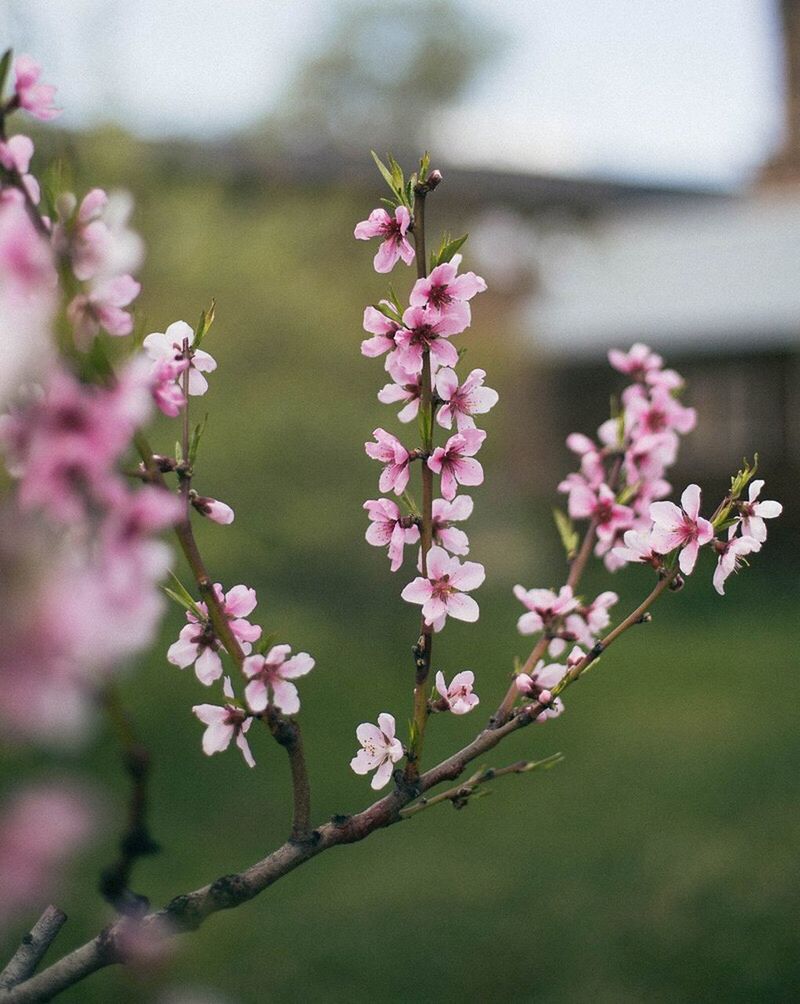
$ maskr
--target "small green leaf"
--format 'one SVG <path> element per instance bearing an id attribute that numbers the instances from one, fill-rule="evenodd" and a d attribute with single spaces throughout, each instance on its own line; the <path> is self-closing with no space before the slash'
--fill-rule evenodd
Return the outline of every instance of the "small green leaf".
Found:
<path id="1" fill-rule="evenodd" d="M 572 560 L 577 552 L 579 539 L 579 536 L 573 525 L 571 520 L 566 513 L 556 507 L 553 511 L 553 517 L 563 546 L 568 560 Z"/>
<path id="2" fill-rule="evenodd" d="M 373 150 L 371 153 L 374 160 L 382 176 L 394 194 L 396 190 L 393 181 L 392 173 L 389 170 Z"/>
<path id="3" fill-rule="evenodd" d="M 188 591 L 174 573 L 170 572 L 170 578 L 175 588 L 171 589 L 166 586 L 162 586 L 164 593 L 177 604 L 183 608 L 191 612 L 200 620 L 206 620 L 206 617 L 199 608 L 196 602 Z"/>
<path id="4" fill-rule="evenodd" d="M 464 234 L 463 236 L 443 243 L 437 255 L 437 265 L 451 261 L 454 256 L 460 249 L 468 239 L 469 234 Z"/>
<path id="5" fill-rule="evenodd" d="M 432 441 L 432 409 L 420 407 L 418 414 L 418 427 L 423 447 L 427 450 L 431 449 Z"/>
<path id="6" fill-rule="evenodd" d="M 180 442 L 176 440 L 175 447 L 175 459 L 178 464 L 182 463 L 185 458 L 183 456 L 182 446 Z"/>
<path id="7" fill-rule="evenodd" d="M 13 56 L 13 50 L 9 47 L 3 54 L 0 60 L 0 102 L 2 102 L 9 70 L 10 69 Z"/>
<path id="8" fill-rule="evenodd" d="M 382 302 L 373 305 L 374 309 L 375 309 L 389 319 L 396 322 L 400 321 L 400 316 L 395 306 Z"/>
<path id="9" fill-rule="evenodd" d="M 420 160 L 419 173 L 419 179 L 423 182 L 427 180 L 427 176 L 430 166 L 430 159 L 429 152 L 425 151 Z"/>
<path id="10" fill-rule="evenodd" d="M 421 515 L 414 499 L 407 490 L 401 495 L 402 500 L 408 509 L 410 515 L 417 517 Z"/>
<path id="11" fill-rule="evenodd" d="M 199 347 L 202 341 L 210 329 L 214 322 L 216 301 L 212 298 L 209 308 L 202 311 L 198 324 L 193 347 L 195 348 Z"/>
<path id="12" fill-rule="evenodd" d="M 276 644 L 278 637 L 278 632 L 272 632 L 263 636 L 262 636 L 254 646 L 254 650 L 255 654 L 264 655 Z"/>
<path id="13" fill-rule="evenodd" d="M 405 181 L 403 172 L 401 167 L 392 155 L 390 153 L 388 156 L 393 187 L 396 192 L 401 193 L 405 187 Z"/>
<path id="14" fill-rule="evenodd" d="M 189 450 L 189 464 L 194 465 L 199 445 L 201 438 L 205 431 L 208 420 L 208 413 L 206 413 L 202 421 L 196 425 L 192 435 Z"/>

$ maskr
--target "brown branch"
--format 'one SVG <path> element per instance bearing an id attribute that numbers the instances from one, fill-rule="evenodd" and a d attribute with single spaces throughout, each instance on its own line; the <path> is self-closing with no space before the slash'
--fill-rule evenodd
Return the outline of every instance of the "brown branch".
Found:
<path id="1" fill-rule="evenodd" d="M 311 832 L 308 839 L 288 841 L 272 853 L 243 872 L 223 876 L 206 886 L 175 898 L 167 906 L 144 917 L 140 922 L 149 934 L 166 938 L 180 931 L 195 930 L 210 915 L 243 904 L 310 859 L 335 846 L 358 842 L 377 830 L 402 821 L 401 811 L 420 795 L 445 781 L 458 779 L 469 763 L 489 752 L 509 735 L 531 724 L 545 709 L 544 705 L 534 702 L 516 711 L 504 724 L 484 729 L 466 746 L 420 776 L 415 786 L 401 785 L 356 815 L 335 817 Z M 0 993 L 0 1001 L 9 1004 L 33 1004 L 48 1000 L 101 968 L 124 961 L 122 926 L 130 918 L 123 918 L 93 939 L 17 987 Z M 673 568 L 632 613 L 612 631 L 578 664 L 569 671 L 553 693 L 560 693 L 579 678 L 583 671 L 629 628 L 642 622 L 648 609 L 669 586 L 678 573 Z"/>
<path id="2" fill-rule="evenodd" d="M 31 930 L 24 935 L 17 950 L 0 974 L 0 989 L 9 989 L 30 978 L 49 947 L 55 939 L 67 918 L 65 913 L 51 904 L 45 910 Z"/>
<path id="3" fill-rule="evenodd" d="M 265 721 L 277 742 L 285 748 L 288 756 L 292 783 L 293 803 L 293 819 L 290 840 L 301 843 L 311 839 L 311 800 L 310 785 L 304 753 L 301 729 L 299 723 L 293 719 L 286 719 L 277 714 L 273 709 L 269 709 Z"/>

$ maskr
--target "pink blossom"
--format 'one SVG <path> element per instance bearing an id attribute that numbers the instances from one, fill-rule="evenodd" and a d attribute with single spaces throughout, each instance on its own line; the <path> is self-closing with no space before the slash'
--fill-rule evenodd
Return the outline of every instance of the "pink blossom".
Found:
<path id="1" fill-rule="evenodd" d="M 569 449 L 581 457 L 581 476 L 590 487 L 595 488 L 605 481 L 605 469 L 603 461 L 603 454 L 599 447 L 588 437 L 579 433 L 572 433 L 567 437 L 566 444 Z M 563 490 L 559 485 L 559 490 Z"/>
<path id="2" fill-rule="evenodd" d="M 696 563 L 699 547 L 711 541 L 714 537 L 714 529 L 711 523 L 699 515 L 701 492 L 699 486 L 691 484 L 682 492 L 680 509 L 670 501 L 660 501 L 650 504 L 650 513 L 654 526 L 651 536 L 652 547 L 659 553 L 666 554 L 678 547 L 682 548 L 679 558 L 679 565 L 682 572 L 687 575 L 691 573 Z"/>
<path id="3" fill-rule="evenodd" d="M 198 602 L 196 606 L 200 613 L 200 618 L 191 611 L 186 612 L 187 623 L 181 631 L 178 640 L 171 645 L 167 653 L 167 660 L 180 668 L 186 668 L 194 663 L 196 676 L 202 683 L 209 685 L 222 676 L 222 663 L 218 652 L 224 647 L 216 635 L 209 619 L 206 603 Z M 255 590 L 242 585 L 237 585 L 224 594 L 221 584 L 217 583 L 214 587 L 215 593 L 222 605 L 224 614 L 230 623 L 231 630 L 245 655 L 251 652 L 251 643 L 261 637 L 261 628 L 244 619 L 255 609 L 257 602 Z"/>
<path id="4" fill-rule="evenodd" d="M 517 626 L 520 634 L 529 635 L 546 629 L 551 630 L 558 620 L 575 610 L 580 602 L 573 594 L 572 588 L 566 585 L 561 588 L 558 594 L 548 589 L 537 588 L 526 590 L 522 585 L 516 585 L 513 591 L 516 598 L 528 609 L 528 613 L 521 615 Z"/>
<path id="5" fill-rule="evenodd" d="M 209 519 L 217 523 L 224 525 L 230 525 L 234 520 L 235 515 L 233 509 L 223 502 L 209 497 L 205 497 L 194 494 L 191 498 L 191 503 L 197 512 Z"/>
<path id="6" fill-rule="evenodd" d="M 393 771 L 393 767 L 404 755 L 402 744 L 396 737 L 396 725 L 394 717 L 387 713 L 381 713 L 378 717 L 378 726 L 364 722 L 357 727 L 356 734 L 362 747 L 350 761 L 351 770 L 360 775 L 364 775 L 375 769 L 376 773 L 371 782 L 371 786 L 375 791 L 382 788 L 390 781 Z"/>
<path id="7" fill-rule="evenodd" d="M 655 386 L 649 395 L 634 396 L 626 402 L 626 422 L 630 427 L 630 434 L 634 436 L 649 434 L 653 435 L 666 432 L 678 433 L 684 436 L 696 426 L 696 412 L 694 408 L 685 407 L 664 388 Z"/>
<path id="8" fill-rule="evenodd" d="M 148 335 L 142 343 L 148 357 L 158 364 L 170 364 L 176 368 L 176 375 L 189 367 L 188 388 L 189 395 L 198 396 L 205 394 L 208 388 L 208 383 L 203 373 L 216 370 L 217 364 L 213 357 L 202 349 L 192 349 L 195 333 L 185 321 L 176 321 L 169 325 L 165 333 L 156 332 Z"/>
<path id="9" fill-rule="evenodd" d="M 457 375 L 453 369 L 446 367 L 438 371 L 436 378 L 436 386 L 437 394 L 444 403 L 437 413 L 437 421 L 443 428 L 451 429 L 454 416 L 459 433 L 475 426 L 473 415 L 487 413 L 497 403 L 499 396 L 496 391 L 483 386 L 486 373 L 481 369 L 474 369 L 459 387 Z"/>
<path id="10" fill-rule="evenodd" d="M 376 237 L 384 238 L 374 258 L 374 270 L 379 273 L 389 273 L 400 258 L 408 265 L 414 260 L 415 255 L 414 250 L 406 237 L 411 221 L 409 210 L 404 206 L 397 206 L 393 217 L 383 208 L 373 209 L 368 219 L 357 224 L 353 233 L 356 239 L 367 240 Z"/>
<path id="11" fill-rule="evenodd" d="M 767 529 L 764 520 L 768 518 L 777 518 L 782 512 L 782 505 L 776 501 L 757 501 L 765 482 L 760 479 L 752 481 L 749 487 L 748 501 L 737 503 L 741 514 L 741 528 L 743 536 L 749 536 L 762 543 L 767 540 Z"/>
<path id="12" fill-rule="evenodd" d="M 471 671 L 462 671 L 454 676 L 450 684 L 446 685 L 444 676 L 442 672 L 437 672 L 435 680 L 436 689 L 449 709 L 453 714 L 460 715 L 466 714 L 479 704 L 479 697 L 473 693 L 474 675 Z"/>
<path id="13" fill-rule="evenodd" d="M 391 499 L 377 499 L 365 501 L 363 508 L 367 511 L 371 523 L 366 532 L 366 541 L 374 546 L 388 546 L 388 555 L 391 561 L 391 571 L 396 572 L 403 563 L 404 545 L 417 543 L 420 535 L 418 526 L 402 515 L 397 505 Z"/>
<path id="14" fill-rule="evenodd" d="M 178 363 L 171 360 L 156 361 L 152 366 L 150 380 L 152 396 L 157 406 L 162 413 L 170 417 L 176 417 L 187 403 L 181 387 L 177 379 L 182 371 Z M 183 370 L 189 363 L 184 361 Z"/>
<path id="15" fill-rule="evenodd" d="M 395 349 L 395 335 L 401 327 L 399 322 L 391 319 L 379 310 L 372 306 L 367 306 L 364 312 L 363 329 L 372 334 L 371 338 L 363 340 L 361 344 L 361 352 L 364 356 L 373 358 Z M 387 306 L 391 306 L 387 300 L 380 301 Z"/>
<path id="16" fill-rule="evenodd" d="M 410 477 L 409 467 L 410 455 L 403 445 L 394 436 L 379 427 L 373 433 L 376 443 L 365 442 L 365 451 L 370 458 L 378 460 L 385 465 L 379 480 L 379 487 L 382 492 L 394 491 L 398 495 L 402 495 L 406 488 Z"/>
<path id="17" fill-rule="evenodd" d="M 123 309 L 135 299 L 141 288 L 140 284 L 129 275 L 122 275 L 100 282 L 89 293 L 76 295 L 68 306 L 67 313 L 69 320 L 73 327 L 76 345 L 84 350 L 88 348 L 101 329 L 115 336 L 129 335 L 133 328 L 133 317 Z"/>
<path id="18" fill-rule="evenodd" d="M 40 197 L 40 188 L 37 179 L 28 172 L 35 145 L 30 138 L 21 134 L 17 134 L 4 141 L 0 141 L 0 164 L 11 172 L 15 172 L 19 175 L 28 194 L 34 203 L 38 204 Z"/>
<path id="19" fill-rule="evenodd" d="M 481 464 L 474 457 L 486 438 L 485 430 L 469 429 L 450 437 L 444 447 L 437 447 L 427 461 L 429 468 L 441 477 L 441 491 L 444 498 L 450 502 L 455 498 L 458 484 L 466 486 L 477 486 L 483 482 L 484 476 Z"/>
<path id="20" fill-rule="evenodd" d="M 622 564 L 639 562 L 651 564 L 655 567 L 659 567 L 663 556 L 654 552 L 651 542 L 651 536 L 650 531 L 626 530 L 623 537 L 624 546 L 614 547 L 611 552 L 618 560 Z"/>
<path id="21" fill-rule="evenodd" d="M 472 272 L 456 275 L 462 260 L 461 254 L 455 254 L 451 261 L 436 266 L 427 278 L 418 279 L 413 288 L 410 297 L 411 306 L 431 307 L 437 310 L 456 313 L 463 318 L 466 327 L 471 321 L 469 301 L 478 293 L 486 290 L 487 286 L 484 280 Z"/>
<path id="22" fill-rule="evenodd" d="M 718 542 L 716 546 L 718 554 L 718 562 L 713 575 L 713 586 L 720 595 L 724 595 L 724 584 L 729 575 L 737 571 L 745 555 L 761 551 L 761 542 L 752 536 L 734 536 L 737 526 L 731 526 L 729 533 L 729 540 L 725 542 Z"/>
<path id="23" fill-rule="evenodd" d="M 291 657 L 291 648 L 288 644 L 275 645 L 264 655 L 250 655 L 244 661 L 242 667 L 244 675 L 250 680 L 245 690 L 245 697 L 251 710 L 257 713 L 265 711 L 268 703 L 286 714 L 295 714 L 301 709 L 297 688 L 289 681 L 306 674 L 314 668 L 315 662 L 311 656 L 303 652 Z M 269 702 L 269 691 L 273 693 Z"/>
<path id="24" fill-rule="evenodd" d="M 661 479 L 666 468 L 674 464 L 677 454 L 678 440 L 674 433 L 666 433 L 642 435 L 632 440 L 625 452 L 624 466 L 628 483 L 634 484 L 640 481 L 649 482 Z"/>
<path id="25" fill-rule="evenodd" d="M 3 932 L 18 913 L 41 910 L 60 884 L 66 867 L 75 853 L 90 839 L 96 821 L 96 812 L 85 792 L 67 782 L 36 785 L 17 791 L 3 806 L 0 818 L 0 886 L 4 890 L 0 905 L 0 928 Z"/>
<path id="26" fill-rule="evenodd" d="M 53 242 L 59 253 L 70 258 L 75 277 L 82 281 L 107 279 L 137 270 L 143 260 L 143 243 L 139 235 L 128 227 L 128 220 L 134 205 L 128 193 L 116 192 L 109 195 L 102 189 L 94 188 L 86 194 L 76 212 L 76 198 L 69 193 L 59 198 L 59 220 L 54 229 Z"/>
<path id="27" fill-rule="evenodd" d="M 426 350 L 430 352 L 431 362 L 443 366 L 456 366 L 458 359 L 458 352 L 448 339 L 452 336 L 463 331 L 466 325 L 458 315 L 442 313 L 433 309 L 412 306 L 405 311 L 402 318 L 404 326 L 397 333 L 395 338 L 398 365 L 408 373 L 420 373 L 423 367 L 423 354 Z"/>
<path id="28" fill-rule="evenodd" d="M 228 702 L 222 707 L 209 704 L 203 704 L 193 707 L 192 711 L 201 722 L 207 726 L 202 739 L 202 748 L 204 753 L 209 756 L 227 749 L 232 739 L 240 750 L 247 765 L 252 768 L 256 765 L 246 737 L 253 720 L 244 709 Z M 234 696 L 229 678 L 226 677 L 224 684 L 224 695 L 233 701 Z"/>
<path id="29" fill-rule="evenodd" d="M 40 83 L 41 67 L 28 55 L 19 55 L 14 62 L 15 80 L 15 100 L 18 106 L 39 120 L 46 121 L 54 118 L 62 111 L 53 105 L 53 101 L 56 90 L 56 86 Z"/>
<path id="30" fill-rule="evenodd" d="M 418 414 L 422 390 L 422 373 L 408 373 L 397 364 L 394 354 L 387 359 L 387 369 L 392 378 L 393 382 L 385 385 L 378 393 L 378 400 L 385 404 L 405 402 L 405 405 L 398 414 L 399 420 L 404 423 L 409 422 L 416 418 Z"/>
<path id="31" fill-rule="evenodd" d="M 568 614 L 565 620 L 565 631 L 573 635 L 577 641 L 589 648 L 593 646 L 595 638 L 610 625 L 609 609 L 617 603 L 619 598 L 615 592 L 605 591 L 597 596 L 589 605 L 581 608 L 572 613 Z"/>
<path id="32" fill-rule="evenodd" d="M 477 562 L 466 562 L 462 565 L 458 558 L 449 556 L 443 548 L 434 545 L 427 554 L 427 577 L 417 577 L 403 589 L 401 596 L 405 601 L 422 605 L 422 613 L 426 623 L 439 631 L 444 625 L 447 615 L 466 622 L 475 622 L 479 616 L 479 607 L 475 600 L 465 594 L 479 587 L 485 579 L 485 568 Z"/>
<path id="33" fill-rule="evenodd" d="M 451 525 L 452 523 L 466 520 L 471 516 L 473 509 L 473 499 L 468 496 L 457 496 L 452 502 L 442 499 L 435 499 L 432 506 L 432 535 L 433 541 L 454 555 L 466 555 L 469 551 L 469 541 L 465 532 Z"/>
<path id="34" fill-rule="evenodd" d="M 609 361 L 612 367 L 634 379 L 643 379 L 652 371 L 660 370 L 663 364 L 663 359 L 642 343 L 635 343 L 627 353 L 614 349 L 610 350 L 608 354 Z"/>
<path id="35" fill-rule="evenodd" d="M 597 536 L 601 543 L 611 541 L 620 530 L 630 527 L 633 521 L 634 513 L 629 507 L 618 504 L 614 493 L 606 484 L 602 484 L 595 490 L 575 482 L 570 490 L 568 506 L 569 514 L 573 519 L 594 519 Z"/>
<path id="36" fill-rule="evenodd" d="M 536 702 L 547 706 L 537 715 L 536 721 L 543 722 L 550 718 L 558 717 L 564 710 L 563 703 L 559 697 L 553 699 L 551 691 L 561 682 L 567 670 L 567 666 L 560 664 L 553 664 L 545 665 L 544 661 L 540 660 L 530 675 L 522 672 L 515 677 L 515 684 L 519 692 L 524 695 L 531 696 Z"/>

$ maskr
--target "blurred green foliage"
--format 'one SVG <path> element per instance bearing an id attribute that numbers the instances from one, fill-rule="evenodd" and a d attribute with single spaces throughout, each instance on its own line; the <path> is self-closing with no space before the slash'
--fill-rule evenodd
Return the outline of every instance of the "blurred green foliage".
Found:
<path id="1" fill-rule="evenodd" d="M 174 958 L 146 973 L 102 972 L 62 997 L 73 1002 L 156 1001 L 165 988 L 212 989 L 229 1001 L 604 1001 L 788 1001 L 798 991 L 798 740 L 794 580 L 780 567 L 779 546 L 769 547 L 720 599 L 712 592 L 710 554 L 682 593 L 668 595 L 649 624 L 623 639 L 567 697 L 563 718 L 515 736 L 488 761 L 495 765 L 563 750 L 567 761 L 552 771 L 503 779 L 491 794 L 458 814 L 443 805 L 354 846 L 323 855 L 244 907 L 212 918 L 202 930 L 177 942 Z M 192 403 L 196 418 L 209 413 L 195 487 L 235 506 L 233 527 L 197 526 L 209 567 L 227 587 L 241 581 L 257 587 L 264 630 L 316 656 L 317 669 L 299 684 L 316 819 L 357 809 L 371 800 L 367 782 L 349 772 L 356 724 L 388 709 L 403 723 L 412 698 L 411 654 L 419 612 L 398 599 L 409 567 L 392 577 L 385 557 L 364 542 L 363 499 L 374 497 L 377 469 L 361 448 L 377 424 L 398 431 L 393 412 L 374 400 L 384 376 L 380 364 L 359 356 L 362 305 L 383 295 L 382 280 L 370 270 L 373 249 L 351 240 L 353 223 L 366 215 L 382 192 L 377 174 L 374 191 L 296 190 L 164 169 L 152 153 L 121 136 L 82 143 L 77 184 L 126 182 L 138 199 L 136 223 L 150 245 L 138 315 L 142 334 L 183 318 L 193 323 L 214 295 L 218 319 L 204 346 L 220 361 L 208 396 Z M 188 709 L 209 696 L 191 674 L 167 665 L 163 653 L 183 620 L 173 608 L 152 656 L 128 674 L 121 689 L 155 758 L 151 822 L 164 851 L 138 866 L 134 885 L 156 903 L 255 861 L 286 838 L 290 800 L 284 756 L 266 734 L 250 733 L 258 767 L 249 772 L 236 751 L 207 759 L 200 752 L 201 728 Z M 453 624 L 434 644 L 434 664 L 448 673 L 473 667 L 483 704 L 472 717 L 433 720 L 427 756 L 432 760 L 466 741 L 502 696 L 515 654 L 525 656 L 511 585 L 559 585 L 563 561 L 551 519 L 519 485 L 520 451 L 537 430 L 514 428 L 519 416 L 532 414 L 525 390 L 530 365 L 500 302 L 476 302 L 467 362 L 485 367 L 502 403 L 487 420 L 486 485 L 476 491 L 471 556 L 488 566 L 479 626 Z M 58 951 L 96 932 L 110 914 L 94 892 L 99 868 L 111 860 L 127 792 L 112 739 L 102 728 L 90 748 L 65 764 L 106 786 L 110 827 L 96 847 L 76 865 L 60 901 L 71 917 Z M 625 608 L 649 589 L 645 570 L 632 570 L 615 578 Z M 176 433 L 163 420 L 151 439 L 168 452 Z M 19 757 L 10 768 L 46 770 L 45 757 Z M 585 590 L 608 588 L 607 578 L 594 571 Z M 577 400 L 574 427 L 591 430 Z M 450 226 L 431 205 L 432 228 Z M 396 271 L 392 278 L 401 292 L 410 273 Z M 563 469 L 539 472 L 553 486 Z"/>

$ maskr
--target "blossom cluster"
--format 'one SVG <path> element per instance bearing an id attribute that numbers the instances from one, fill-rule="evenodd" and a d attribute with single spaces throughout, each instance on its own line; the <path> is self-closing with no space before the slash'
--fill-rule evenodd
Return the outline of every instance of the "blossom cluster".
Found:
<path id="1" fill-rule="evenodd" d="M 485 581 L 483 564 L 459 560 L 471 550 L 466 532 L 453 524 L 465 521 L 474 510 L 471 496 L 458 493 L 461 488 L 482 485 L 485 472 L 476 457 L 486 438 L 485 430 L 477 428 L 475 418 L 489 412 L 499 400 L 496 392 L 485 385 L 486 371 L 477 368 L 459 377 L 460 352 L 453 340 L 471 325 L 471 299 L 487 288 L 484 280 L 472 271 L 462 271 L 461 243 L 443 240 L 441 250 L 432 258 L 430 273 L 409 240 L 411 234 L 420 246 L 411 204 L 405 204 L 400 187 L 394 193 L 402 196 L 391 212 L 378 208 L 355 227 L 354 236 L 359 240 L 381 239 L 373 264 L 377 273 L 389 273 L 400 260 L 407 265 L 417 264 L 417 278 L 404 305 L 391 290 L 389 297 L 365 308 L 362 326 L 369 336 L 361 342 L 361 353 L 368 358 L 383 358 L 389 380 L 377 394 L 381 404 L 402 405 L 397 418 L 405 425 L 417 419 L 421 445 L 413 447 L 382 427 L 374 429 L 373 441 L 365 444 L 366 454 L 383 465 L 378 484 L 381 493 L 393 493 L 399 500 L 383 497 L 364 502 L 369 521 L 365 539 L 374 546 L 386 547 L 392 573 L 403 566 L 406 545 L 416 546 L 418 575 L 400 593 L 404 600 L 421 606 L 423 624 L 429 631 L 442 631 L 448 616 L 471 623 L 479 619 L 479 606 L 470 594 Z M 350 766 L 359 773 L 376 770 L 372 787 L 382 787 L 391 778 L 392 766 L 403 754 L 392 715 L 381 713 L 378 726 L 363 723 L 356 732 L 362 747 Z M 472 691 L 473 674 L 467 671 L 457 674 L 448 688 L 440 672 L 436 681 L 440 707 L 461 715 L 479 703 Z M 418 506 L 409 489 L 413 463 L 423 466 L 423 505 Z M 435 445 L 435 426 L 447 431 L 443 444 Z M 421 165 L 420 184 L 426 185 L 426 167 Z M 431 487 L 438 483 L 439 494 L 425 486 L 425 477 Z M 438 172 L 428 176 L 438 184 Z"/>
<path id="2" fill-rule="evenodd" d="M 630 563 L 651 564 L 661 577 L 692 574 L 702 546 L 712 545 L 718 560 L 713 576 L 714 588 L 723 595 L 725 581 L 746 557 L 759 550 L 767 535 L 765 519 L 777 517 L 783 509 L 778 502 L 759 500 L 764 480 L 751 480 L 756 469 L 748 467 L 732 480 L 731 492 L 709 519 L 701 515 L 701 488 L 692 483 L 683 490 L 679 506 L 663 498 L 672 491 L 665 475 L 676 460 L 680 441 L 696 425 L 696 412 L 678 400 L 685 381 L 676 371 L 664 368 L 663 359 L 644 344 L 636 343 L 627 353 L 616 349 L 609 352 L 611 366 L 632 380 L 622 393 L 620 412 L 599 426 L 596 441 L 576 431 L 567 438 L 567 446 L 580 457 L 580 469 L 567 475 L 558 487 L 568 498 L 569 520 L 561 514 L 562 535 L 574 562 L 577 538 L 570 521 L 587 521 L 584 540 L 612 573 Z M 514 595 L 528 610 L 518 620 L 519 633 L 539 636 L 541 650 L 557 658 L 570 643 L 575 643 L 565 665 L 538 663 L 532 674 L 520 673 L 516 679 L 519 692 L 547 706 L 540 721 L 563 708 L 559 697 L 551 704 L 551 691 L 571 668 L 587 658 L 610 623 L 609 609 L 619 601 L 616 593 L 607 590 L 586 605 L 569 582 L 556 593 L 549 589 L 515 587 Z M 739 497 L 749 482 L 747 502 Z"/>

